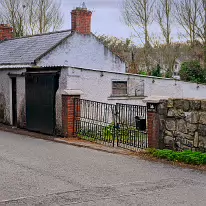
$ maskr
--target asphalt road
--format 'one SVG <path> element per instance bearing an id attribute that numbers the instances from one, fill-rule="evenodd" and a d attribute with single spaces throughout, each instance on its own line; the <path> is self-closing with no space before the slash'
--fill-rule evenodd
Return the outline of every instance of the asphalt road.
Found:
<path id="1" fill-rule="evenodd" d="M 178 168 L 168 165 L 146 161 L 133 157 L 106 153 L 102 152 L 43 140 L 35 139 L 23 136 L 0 131 L 0 206 L 27 205 L 57 206 L 58 205 L 81 205 L 85 206 L 122 205 L 158 206 L 183 205 L 188 206 L 192 205 L 199 206 L 206 206 L 206 174 L 194 170 Z"/>

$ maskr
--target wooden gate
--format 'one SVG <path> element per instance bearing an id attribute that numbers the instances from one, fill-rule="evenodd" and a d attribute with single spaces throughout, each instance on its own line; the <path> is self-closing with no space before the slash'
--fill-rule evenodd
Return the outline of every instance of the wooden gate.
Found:
<path id="1" fill-rule="evenodd" d="M 41 73 L 27 72 L 26 75 L 26 121 L 27 129 L 32 131 L 39 132 L 52 135 L 54 134 L 56 121 L 55 108 L 56 92 L 58 88 L 58 82 L 59 76 L 57 72 Z"/>

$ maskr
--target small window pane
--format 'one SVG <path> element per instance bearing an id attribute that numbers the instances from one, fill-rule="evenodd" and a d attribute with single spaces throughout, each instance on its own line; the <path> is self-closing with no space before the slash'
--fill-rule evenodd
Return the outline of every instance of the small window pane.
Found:
<path id="1" fill-rule="evenodd" d="M 127 82 L 125 81 L 116 81 L 112 82 L 112 95 L 117 96 L 123 96 L 127 95 Z"/>

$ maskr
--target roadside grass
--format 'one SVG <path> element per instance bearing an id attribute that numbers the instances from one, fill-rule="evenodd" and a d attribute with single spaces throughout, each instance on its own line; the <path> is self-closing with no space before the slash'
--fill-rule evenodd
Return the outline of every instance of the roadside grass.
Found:
<path id="1" fill-rule="evenodd" d="M 159 159 L 165 159 L 169 161 L 178 162 L 182 162 L 187 164 L 196 165 L 206 165 L 206 153 L 196 152 L 194 152 L 190 150 L 188 150 L 181 152 L 169 150 L 168 149 L 162 150 L 152 149 L 150 148 L 146 150 L 147 152 L 148 153 L 154 157 L 158 158 Z"/>

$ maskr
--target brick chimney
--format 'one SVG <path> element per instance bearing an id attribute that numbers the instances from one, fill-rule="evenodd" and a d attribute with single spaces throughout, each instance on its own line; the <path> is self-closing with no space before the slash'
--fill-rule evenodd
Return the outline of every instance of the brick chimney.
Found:
<path id="1" fill-rule="evenodd" d="M 90 34 L 91 32 L 91 24 L 92 12 L 88 10 L 87 9 L 85 3 L 84 4 L 83 2 L 82 7 L 77 7 L 74 11 L 73 9 L 71 13 L 72 27 L 72 31 L 74 31 L 83 34 Z"/>
<path id="2" fill-rule="evenodd" d="M 13 28 L 9 26 L 11 25 L 6 24 L 0 24 L 0 41 L 7 40 L 8 39 L 12 39 L 13 37 Z"/>

